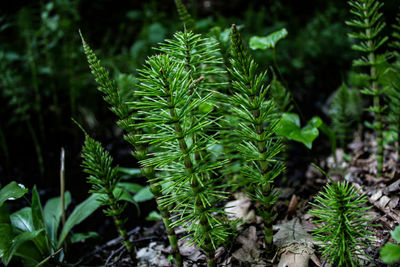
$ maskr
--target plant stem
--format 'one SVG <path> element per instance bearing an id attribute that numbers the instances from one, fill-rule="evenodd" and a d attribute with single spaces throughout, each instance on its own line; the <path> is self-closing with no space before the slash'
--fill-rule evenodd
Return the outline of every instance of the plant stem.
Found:
<path id="1" fill-rule="evenodd" d="M 112 216 L 116 227 L 120 236 L 122 237 L 123 241 L 123 243 L 127 249 L 127 250 L 132 261 L 135 263 L 137 262 L 136 255 L 136 250 L 132 243 L 130 242 L 129 237 L 125 228 L 123 219 L 122 221 L 121 219 L 120 212 L 119 213 L 120 207 L 119 208 L 118 205 L 113 193 L 110 189 L 107 194 L 108 194 L 108 198 L 110 202 L 110 207 L 114 214 L 118 214 L 113 216 Z"/>
<path id="2" fill-rule="evenodd" d="M 378 177 L 382 176 L 384 155 L 383 144 L 383 124 L 381 115 L 380 98 L 380 94 L 377 82 L 376 59 L 374 51 L 374 44 L 371 38 L 371 29 L 367 27 L 365 30 L 366 31 L 366 35 L 369 39 L 367 43 L 368 48 L 371 52 L 369 53 L 368 58 L 370 65 L 370 77 L 372 81 L 371 88 L 372 93 L 373 91 L 373 105 L 375 113 L 375 126 L 377 145 L 377 173 Z M 370 21 L 368 17 L 367 11 L 364 11 L 365 18 L 365 25 L 369 25 Z"/>
<path id="3" fill-rule="evenodd" d="M 40 145 L 36 134 L 29 120 L 30 119 L 26 120 L 28 130 L 31 136 L 35 147 L 36 153 L 38 158 L 37 158 L 39 166 L 40 173 L 43 175 L 44 173 L 44 166 L 42 153 Z"/>
<path id="4" fill-rule="evenodd" d="M 196 196 L 201 189 L 201 184 L 200 177 L 194 173 L 194 165 L 190 156 L 188 152 L 188 147 L 184 138 L 183 134 L 183 130 L 177 118 L 176 114 L 175 107 L 170 107 L 169 109 L 171 118 L 175 118 L 174 128 L 178 138 L 179 147 L 181 151 L 184 156 L 183 159 L 186 172 L 189 177 L 193 177 L 190 182 L 191 190 L 194 196 Z M 211 229 L 206 217 L 204 214 L 205 210 L 203 204 L 199 197 L 195 197 L 195 201 L 194 205 L 197 213 L 200 214 L 199 219 L 200 228 L 201 234 L 205 236 L 204 239 L 203 248 L 205 252 L 207 260 L 207 266 L 212 267 L 216 266 L 215 255 L 215 249 L 213 248 L 209 233 Z M 163 78 L 167 92 L 171 92 L 168 82 Z M 167 100 L 171 104 L 171 99 L 168 95 Z"/>
<path id="5" fill-rule="evenodd" d="M 263 216 L 264 224 L 265 244 L 265 248 L 268 255 L 272 254 L 274 250 L 273 239 L 273 233 L 272 224 L 274 216 L 270 218 L 266 216 Z M 264 132 L 262 122 L 258 119 L 260 115 L 260 109 L 253 110 L 253 114 L 254 121 L 259 121 L 254 124 L 255 128 L 255 131 L 258 136 L 262 136 Z M 269 165 L 267 160 L 260 160 L 256 163 L 259 165 L 260 173 L 262 176 L 266 175 L 268 171 Z M 264 154 L 267 153 L 266 145 L 266 141 L 257 141 L 256 145 L 260 154 Z M 273 206 L 268 203 L 261 203 L 265 212 L 261 214 L 273 214 Z M 272 194 L 272 188 L 270 183 L 265 183 L 262 188 L 265 195 L 268 196 Z M 250 103 L 255 101 L 254 97 L 250 97 Z"/>
<path id="6" fill-rule="evenodd" d="M 65 158 L 65 151 L 63 147 L 61 148 L 60 163 L 61 164 L 60 171 L 60 193 L 61 203 L 62 221 L 62 226 L 64 226 L 66 221 L 65 206 L 65 170 L 64 166 Z"/>

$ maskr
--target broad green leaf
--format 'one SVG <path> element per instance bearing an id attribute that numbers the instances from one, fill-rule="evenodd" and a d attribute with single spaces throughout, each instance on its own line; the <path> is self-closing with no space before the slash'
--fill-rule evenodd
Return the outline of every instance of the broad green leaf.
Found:
<path id="1" fill-rule="evenodd" d="M 394 230 L 390 232 L 392 237 L 395 241 L 400 242 L 400 226 L 396 226 Z"/>
<path id="2" fill-rule="evenodd" d="M 124 180 L 128 180 L 134 177 L 139 177 L 143 174 L 141 174 L 141 170 L 138 168 L 132 168 L 118 167 L 118 170 L 121 176 L 121 179 Z"/>
<path id="3" fill-rule="evenodd" d="M 3 258 L 4 254 L 8 249 L 11 245 L 11 242 L 13 238 L 13 233 L 11 225 L 6 223 L 0 223 L 0 258 Z"/>
<path id="4" fill-rule="evenodd" d="M 92 194 L 91 196 L 77 206 L 72 213 L 68 218 L 61 232 L 57 245 L 57 249 L 61 247 L 64 241 L 68 234 L 74 226 L 80 223 L 93 213 L 101 204 L 98 200 L 102 197 L 98 194 Z"/>
<path id="5" fill-rule="evenodd" d="M 154 198 L 154 196 L 150 191 L 150 190 L 149 186 L 145 186 L 147 187 L 142 188 L 134 197 L 133 199 L 137 202 L 143 202 Z"/>
<path id="6" fill-rule="evenodd" d="M 157 212 L 155 211 L 151 211 L 153 212 L 150 212 L 148 216 L 146 218 L 147 221 L 157 221 L 162 220 L 162 216 Z"/>
<path id="7" fill-rule="evenodd" d="M 72 243 L 76 243 L 84 241 L 87 239 L 92 238 L 98 238 L 99 236 L 100 235 L 96 232 L 90 231 L 92 232 L 82 233 L 77 233 L 72 235 L 71 237 L 71 241 Z"/>
<path id="8" fill-rule="evenodd" d="M 11 224 L 16 228 L 22 231 L 23 232 L 32 232 L 35 230 L 32 219 L 32 212 L 30 207 L 26 207 L 17 211 L 10 215 Z"/>
<path id="9" fill-rule="evenodd" d="M 133 197 L 129 192 L 132 192 L 130 191 L 131 189 L 133 194 L 141 190 L 137 188 L 134 188 L 137 186 L 141 188 L 143 188 L 143 186 L 131 183 L 123 183 L 123 185 L 121 186 L 121 182 L 117 185 L 121 187 L 117 187 L 116 187 L 113 192 L 114 196 L 118 197 L 118 200 L 123 200 L 131 203 L 134 204 L 137 209 L 139 215 L 140 213 L 140 208 L 138 204 L 134 199 Z"/>
<path id="10" fill-rule="evenodd" d="M 44 208 L 44 219 L 46 226 L 47 231 L 51 241 L 55 244 L 56 244 L 58 227 L 60 223 L 60 219 L 62 214 L 61 203 L 61 199 L 60 197 L 56 197 L 47 201 L 47 202 Z M 71 202 L 71 197 L 70 192 L 66 191 L 65 194 L 65 201 L 64 209 L 65 211 Z"/>
<path id="11" fill-rule="evenodd" d="M 281 121 L 283 121 L 288 124 L 288 125 L 293 124 L 299 127 L 300 127 L 300 119 L 298 114 L 294 113 L 283 113 L 282 116 Z"/>
<path id="12" fill-rule="evenodd" d="M 11 246 L 4 252 L 3 259 L 4 264 L 8 264 L 12 258 L 16 253 L 18 248 L 24 243 L 28 241 L 30 241 L 37 237 L 40 233 L 44 231 L 44 229 L 40 229 L 32 232 L 24 232 L 13 238 L 11 242 Z M 21 253 L 19 253 L 20 257 Z"/>
<path id="13" fill-rule="evenodd" d="M 32 221 L 36 231 L 37 230 L 44 228 L 45 228 L 45 224 L 44 221 L 43 212 L 41 204 L 39 195 L 37 191 L 36 186 L 34 186 L 32 192 L 32 202 L 31 206 L 32 214 Z"/>
<path id="14" fill-rule="evenodd" d="M 392 243 L 386 243 L 381 249 L 380 254 L 381 258 L 385 263 L 390 264 L 400 260 L 400 246 Z"/>
<path id="15" fill-rule="evenodd" d="M 318 127 L 319 127 L 323 124 L 322 120 L 318 117 L 314 117 L 309 121 L 305 127 L 300 128 L 300 120 L 298 115 L 294 113 L 283 113 L 282 115 L 280 128 L 278 129 L 277 134 L 281 135 L 291 140 L 294 140 L 303 143 L 307 148 L 312 149 L 312 142 L 318 137 L 319 133 Z"/>
<path id="16" fill-rule="evenodd" d="M 280 40 L 286 37 L 288 33 L 286 29 L 284 28 L 282 29 L 274 32 L 264 37 L 254 36 L 250 38 L 249 44 L 250 48 L 254 50 L 259 49 L 265 50 L 270 48 L 274 48 L 279 41 Z"/>
<path id="17" fill-rule="evenodd" d="M 18 184 L 14 181 L 11 182 L 4 187 L 0 189 L 0 206 L 3 205 L 4 202 L 9 199 L 12 200 L 17 199 L 25 195 L 28 191 L 23 185 L 19 184 Z"/>
<path id="18" fill-rule="evenodd" d="M 131 193 L 136 193 L 140 191 L 144 186 L 134 183 L 124 182 L 120 182 L 119 184 L 118 182 L 118 187 L 122 188 Z"/>

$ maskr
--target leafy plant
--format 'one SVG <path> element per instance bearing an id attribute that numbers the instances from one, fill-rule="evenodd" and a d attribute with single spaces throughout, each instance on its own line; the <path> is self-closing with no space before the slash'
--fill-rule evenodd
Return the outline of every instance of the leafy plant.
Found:
<path id="1" fill-rule="evenodd" d="M 136 263 L 136 249 L 130 240 L 124 225 L 126 220 L 122 218 L 122 214 L 126 206 L 126 201 L 124 205 L 120 203 L 123 198 L 124 191 L 117 187 L 120 180 L 117 167 L 112 167 L 113 160 L 109 153 L 101 145 L 101 144 L 90 137 L 86 133 L 85 142 L 82 151 L 82 159 L 83 157 L 82 165 L 85 172 L 90 175 L 87 180 L 92 186 L 90 193 L 94 193 L 100 196 L 99 200 L 102 206 L 107 206 L 107 208 L 102 211 L 108 216 L 112 217 L 115 225 L 132 260 Z"/>
<path id="2" fill-rule="evenodd" d="M 279 125 L 279 116 L 276 112 L 275 105 L 273 101 L 267 99 L 267 95 L 269 87 L 265 85 L 267 73 L 256 74 L 257 69 L 257 65 L 244 47 L 241 38 L 234 24 L 231 30 L 231 44 L 232 50 L 231 67 L 229 70 L 233 78 L 232 85 L 235 90 L 234 94 L 230 99 L 234 107 L 232 111 L 239 119 L 238 140 L 240 140 L 237 146 L 241 157 L 246 160 L 249 164 L 243 166 L 242 172 L 247 179 L 249 184 L 249 195 L 256 201 L 262 205 L 258 212 L 264 220 L 264 229 L 266 248 L 267 253 L 271 254 L 273 250 L 273 234 L 272 225 L 275 218 L 276 214 L 273 208 L 278 194 L 273 187 L 273 181 L 284 169 L 283 163 L 279 160 L 278 156 L 283 150 L 280 138 L 275 133 Z"/>
<path id="3" fill-rule="evenodd" d="M 400 245 L 399 245 L 392 243 L 386 243 L 382 248 L 381 247 L 380 256 L 384 262 L 388 264 L 392 264 L 400 260 Z M 390 232 L 391 236 L 395 241 L 400 242 L 400 226 L 396 226 L 394 230 Z"/>
<path id="4" fill-rule="evenodd" d="M 363 56 L 359 59 L 353 61 L 353 66 L 356 67 L 369 69 L 369 74 L 365 74 L 369 81 L 368 87 L 361 90 L 362 93 L 373 97 L 373 105 L 367 109 L 375 114 L 375 122 L 372 128 L 376 131 L 377 147 L 378 176 L 382 174 L 384 157 L 383 140 L 383 134 L 384 122 L 383 113 L 385 109 L 385 105 L 382 104 L 382 97 L 383 90 L 380 89 L 378 85 L 377 69 L 376 68 L 379 63 L 376 56 L 377 50 L 389 39 L 386 37 L 381 37 L 379 36 L 386 24 L 382 20 L 382 15 L 379 11 L 383 4 L 376 0 L 352 0 L 348 2 L 351 8 L 350 12 L 355 18 L 345 23 L 354 28 L 355 32 L 349 34 L 349 37 L 359 40 L 359 44 L 354 44 L 352 47 L 353 50 L 363 53 Z"/>
<path id="5" fill-rule="evenodd" d="M 367 216 L 367 210 L 370 208 L 365 206 L 368 198 L 364 195 L 359 195 L 358 191 L 346 181 L 342 182 L 335 182 L 324 172 L 319 168 L 313 165 L 318 169 L 331 181 L 331 184 L 326 185 L 323 191 L 315 199 L 315 203 L 310 203 L 315 207 L 309 213 L 317 218 L 314 222 L 318 227 L 313 232 L 316 241 L 321 241 L 320 245 L 322 249 L 321 252 L 326 260 L 331 264 L 335 266 L 362 266 L 362 258 L 369 258 L 365 253 L 365 249 L 369 246 L 369 242 L 373 233 L 367 229 L 370 220 Z"/>
<path id="6" fill-rule="evenodd" d="M 75 207 L 58 234 L 62 209 L 66 209 L 71 201 L 71 197 L 68 191 L 65 195 L 65 207 L 62 207 L 60 197 L 53 198 L 48 200 L 43 210 L 36 187 L 32 189 L 32 198 L 30 206 L 9 214 L 5 201 L 12 200 L 22 197 L 29 191 L 15 182 L 11 182 L 0 190 L 0 257 L 6 266 L 16 257 L 21 258 L 24 264 L 31 266 L 38 266 L 53 261 L 62 262 L 64 257 L 63 246 L 68 235 L 73 227 L 83 221 L 99 207 L 98 199 L 99 195 L 95 194 L 90 197 Z M 76 236 L 72 235 L 77 242 L 86 236 L 77 239 Z"/>

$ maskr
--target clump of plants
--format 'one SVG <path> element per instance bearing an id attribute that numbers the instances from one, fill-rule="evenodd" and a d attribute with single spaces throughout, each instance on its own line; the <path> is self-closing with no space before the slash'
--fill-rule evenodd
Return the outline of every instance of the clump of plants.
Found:
<path id="1" fill-rule="evenodd" d="M 346 181 L 342 182 L 338 182 L 334 181 L 320 169 L 318 168 L 332 183 L 325 186 L 323 191 L 315 198 L 315 203 L 310 203 L 315 207 L 309 213 L 317 218 L 313 222 L 318 226 L 313 232 L 316 241 L 320 241 L 321 252 L 323 256 L 328 262 L 334 266 L 363 266 L 363 260 L 369 258 L 365 253 L 365 249 L 369 246 L 369 242 L 373 233 L 368 229 L 370 220 L 367 216 L 367 211 L 371 208 L 366 206 L 367 198 Z"/>
<path id="2" fill-rule="evenodd" d="M 378 175 L 382 175 L 384 158 L 383 135 L 384 125 L 384 112 L 386 108 L 382 97 L 384 92 L 379 85 L 378 80 L 377 65 L 380 63 L 377 56 L 377 51 L 389 38 L 385 36 L 381 38 L 381 33 L 385 26 L 385 22 L 383 22 L 383 14 L 378 11 L 383 4 L 375 0 L 352 0 L 348 2 L 351 7 L 350 13 L 355 17 L 352 20 L 346 21 L 346 24 L 354 28 L 354 32 L 348 36 L 355 39 L 359 42 L 353 45 L 352 49 L 362 54 L 361 58 L 353 61 L 353 66 L 359 68 L 362 76 L 368 80 L 368 84 L 366 88 L 362 88 L 361 93 L 372 97 L 373 104 L 367 110 L 373 113 L 375 117 L 375 121 L 372 127 L 376 134 L 377 146 L 376 156 L 377 158 L 377 167 Z"/>
<path id="3" fill-rule="evenodd" d="M 354 131 L 354 127 L 359 125 L 361 122 L 362 106 L 361 99 L 359 93 L 356 89 L 352 89 L 348 88 L 346 84 L 343 83 L 336 91 L 330 108 L 330 113 L 332 121 L 332 125 L 339 147 L 346 148 L 347 144 L 353 139 Z"/>

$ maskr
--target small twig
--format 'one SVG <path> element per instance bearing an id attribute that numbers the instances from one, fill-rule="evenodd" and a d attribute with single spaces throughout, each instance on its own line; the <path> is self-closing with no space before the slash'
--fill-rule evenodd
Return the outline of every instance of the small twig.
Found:
<path id="1" fill-rule="evenodd" d="M 64 226 L 66 221 L 65 206 L 65 170 L 64 166 L 65 158 L 65 151 L 63 147 L 61 149 L 60 164 L 61 162 L 60 173 L 60 193 L 61 203 L 62 221 L 62 226 Z"/>
<path id="2" fill-rule="evenodd" d="M 34 266 L 37 267 L 38 267 L 42 265 L 48 261 L 62 251 L 62 248 L 61 248 L 49 256 L 47 257 L 36 265 Z"/>
<path id="3" fill-rule="evenodd" d="M 121 252 L 119 256 L 118 256 L 116 261 L 115 262 L 119 260 L 117 259 L 119 259 L 121 255 L 124 250 L 125 246 L 123 245 L 124 246 L 120 246 L 117 250 L 113 250 L 107 259 L 105 263 L 105 266 L 109 265 L 109 263 L 113 256 L 118 253 Z"/>
<path id="4" fill-rule="evenodd" d="M 188 89 L 191 90 L 194 86 L 195 84 L 199 82 L 205 78 L 204 76 L 200 76 L 200 77 L 193 81 L 189 87 Z"/>

